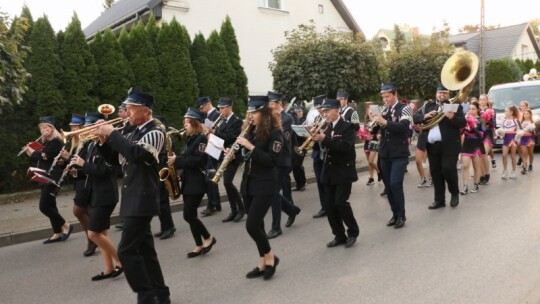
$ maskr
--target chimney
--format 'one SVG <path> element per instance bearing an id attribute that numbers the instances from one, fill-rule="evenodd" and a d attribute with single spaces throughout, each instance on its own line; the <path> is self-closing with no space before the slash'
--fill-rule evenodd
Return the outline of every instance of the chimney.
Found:
<path id="1" fill-rule="evenodd" d="M 419 35 L 419 28 L 417 27 L 413 27 L 412 29 L 412 33 L 414 37 L 418 37 Z"/>

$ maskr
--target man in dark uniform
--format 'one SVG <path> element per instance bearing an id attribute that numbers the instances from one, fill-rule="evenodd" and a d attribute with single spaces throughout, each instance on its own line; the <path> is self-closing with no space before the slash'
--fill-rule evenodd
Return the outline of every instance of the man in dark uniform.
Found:
<path id="1" fill-rule="evenodd" d="M 340 104 L 340 108 L 339 110 L 340 114 L 344 120 L 351 123 L 355 126 L 357 132 L 359 130 L 360 126 L 360 122 L 359 117 L 357 111 L 353 108 L 349 106 L 348 97 L 349 96 L 348 92 L 343 89 L 338 90 L 338 91 L 336 95 L 336 99 L 338 100 Z"/>
<path id="2" fill-rule="evenodd" d="M 120 131 L 120 133 L 124 136 L 126 136 L 133 131 L 136 127 L 137 126 L 132 126 L 127 119 L 128 115 L 125 102 L 122 102 L 118 108 L 118 117 L 119 117 L 125 120 L 125 121 L 124 125 Z M 122 169 L 119 165 L 115 167 L 118 168 L 118 177 L 120 178 L 123 176 Z M 122 223 L 120 223 L 114 226 L 118 229 L 122 229 L 123 227 Z"/>
<path id="3" fill-rule="evenodd" d="M 153 235 L 157 237 L 162 240 L 167 239 L 173 237 L 176 230 L 172 216 L 172 211 L 170 205 L 169 193 L 168 192 L 164 181 L 160 181 L 160 209 L 159 218 L 161 230 Z M 156 121 L 156 123 L 160 128 L 164 134 L 167 132 L 167 128 L 168 124 L 164 116 L 155 114 L 157 115 L 152 115 Z M 167 167 L 167 163 L 168 157 L 165 144 L 159 154 L 159 169 Z"/>
<path id="4" fill-rule="evenodd" d="M 286 98 L 282 94 L 273 92 L 268 92 L 269 106 L 273 109 L 274 113 L 279 113 L 281 116 L 281 120 L 283 132 L 283 147 L 277 163 L 278 171 L 278 178 L 280 185 L 279 187 L 282 193 L 277 195 L 272 203 L 272 223 L 271 230 L 266 234 L 269 239 L 274 238 L 282 234 L 281 226 L 281 210 L 289 216 L 285 226 L 289 227 L 294 223 L 296 216 L 300 213 L 301 209 L 294 205 L 292 197 L 290 173 L 292 169 L 291 163 L 292 155 L 292 145 L 291 141 L 293 133 L 292 128 L 293 118 L 285 110 L 283 106 L 283 102 Z"/>
<path id="5" fill-rule="evenodd" d="M 339 113 L 339 102 L 334 99 L 326 99 L 322 106 L 323 110 L 323 114 L 328 126 L 323 133 L 314 135 L 314 140 L 322 144 L 324 151 L 324 161 L 323 178 L 326 196 L 326 208 L 328 220 L 333 234 L 335 238 L 327 244 L 327 247 L 335 247 L 344 243 L 347 248 L 353 246 L 360 232 L 357 222 L 355 218 L 350 204 L 348 200 L 350 196 L 352 187 L 352 183 L 358 180 L 355 164 L 356 155 L 355 144 L 356 131 L 354 125 L 344 120 Z M 347 227 L 347 233 L 345 233 L 344 223 Z"/>
<path id="6" fill-rule="evenodd" d="M 432 209 L 437 209 L 446 206 L 445 194 L 446 190 L 445 181 L 448 185 L 448 189 L 451 194 L 450 206 L 455 207 L 459 205 L 459 190 L 457 168 L 456 166 L 461 149 L 461 134 L 460 129 L 466 127 L 466 120 L 464 116 L 463 109 L 459 104 L 457 112 L 447 112 L 442 120 L 436 125 L 428 130 L 428 142 L 426 147 L 435 194 L 434 202 L 427 208 Z M 443 103 L 448 103 L 449 91 L 444 86 L 438 85 L 436 95 L 436 102 L 426 102 L 422 108 L 418 110 L 414 117 L 414 123 L 419 123 L 433 117 L 436 113 L 442 111 Z"/>
<path id="7" fill-rule="evenodd" d="M 218 211 L 222 211 L 219 189 L 218 185 L 210 181 L 207 181 L 207 200 L 208 198 L 207 208 L 201 212 L 202 216 L 209 216 Z M 200 111 L 206 115 L 205 121 L 204 125 L 206 126 L 206 132 L 209 133 L 209 129 L 212 129 L 212 127 L 220 116 L 219 111 L 213 106 L 211 101 L 209 97 L 202 97 L 197 100 L 197 106 Z M 217 160 L 212 157 L 208 157 L 207 170 L 216 170 L 219 164 L 218 160 Z"/>
<path id="8" fill-rule="evenodd" d="M 103 138 L 104 142 L 99 148 L 103 155 L 112 160 L 115 153 L 119 153 L 118 161 L 122 166 L 124 174 L 124 183 L 122 187 L 120 215 L 123 219 L 123 228 L 122 235 L 118 248 L 118 255 L 122 263 L 128 283 L 132 289 L 137 293 L 138 303 L 170 303 L 170 289 L 165 285 L 162 272 L 155 248 L 150 225 L 152 217 L 159 214 L 160 183 L 158 174 L 159 166 L 159 154 L 164 143 L 164 135 L 152 118 L 152 107 L 155 101 L 151 95 L 134 89 L 130 89 L 126 103 L 130 124 L 137 128 L 125 138 L 109 124 L 99 127 L 94 133 Z"/>
<path id="9" fill-rule="evenodd" d="M 305 154 L 300 155 L 293 150 L 292 153 L 292 171 L 294 179 L 296 183 L 296 188 L 292 191 L 304 191 L 306 187 L 306 182 L 305 169 L 303 165 Z M 304 124 L 305 120 L 303 116 L 304 112 L 303 106 L 296 106 L 293 110 L 291 114 L 293 118 L 295 125 L 300 125 Z M 293 132 L 294 143 L 293 147 L 297 147 L 301 146 L 304 142 L 305 138 L 297 135 Z"/>
<path id="10" fill-rule="evenodd" d="M 410 154 L 408 144 L 408 132 L 410 123 L 412 119 L 412 112 L 410 108 L 400 103 L 397 96 L 397 87 L 395 83 L 384 83 L 381 87 L 381 96 L 385 104 L 383 112 L 373 117 L 373 119 L 381 128 L 381 134 L 380 145 L 378 154 L 381 172 L 387 196 L 392 212 L 392 217 L 387 224 L 388 227 L 400 228 L 404 226 L 406 220 L 405 211 L 405 200 L 404 196 L 403 183 L 405 172 L 408 162 L 408 158 Z"/>
<path id="11" fill-rule="evenodd" d="M 223 175 L 223 182 L 231 208 L 231 213 L 221 221 L 223 222 L 227 222 L 231 221 L 238 222 L 244 217 L 245 213 L 244 204 L 237 187 L 232 183 L 239 166 L 242 164 L 242 157 L 235 157 L 228 165 Z M 243 121 L 233 113 L 232 107 L 233 99 L 225 98 L 219 98 L 217 108 L 218 106 L 220 114 L 224 119 L 214 134 L 224 140 L 224 148 L 229 148 L 234 144 L 242 129 Z"/>
<path id="12" fill-rule="evenodd" d="M 313 148 L 311 156 L 313 160 L 313 167 L 316 179 L 317 186 L 321 207 L 321 208 L 312 218 L 321 218 L 326 216 L 325 191 L 324 183 L 322 177 L 323 166 L 324 166 L 323 152 L 321 148 L 321 144 L 316 142 L 313 146 Z M 320 95 L 313 98 L 314 107 L 319 113 L 314 119 L 313 121 L 307 121 L 308 125 L 313 125 L 316 123 L 321 123 L 324 121 L 324 117 L 322 115 L 322 109 L 321 107 L 323 102 L 326 98 L 326 95 Z"/>

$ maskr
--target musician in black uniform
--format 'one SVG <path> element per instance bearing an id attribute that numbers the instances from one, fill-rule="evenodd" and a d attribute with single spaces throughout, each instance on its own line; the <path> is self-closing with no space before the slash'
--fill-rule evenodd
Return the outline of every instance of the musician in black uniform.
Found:
<path id="1" fill-rule="evenodd" d="M 321 218 L 326 216 L 326 196 L 322 173 L 324 165 L 323 152 L 321 148 L 321 144 L 315 141 L 313 148 L 311 156 L 313 160 L 313 167 L 316 179 L 317 186 L 321 208 L 312 218 Z M 313 105 L 319 113 L 316 117 L 313 123 L 322 123 L 324 120 L 323 113 L 321 108 L 322 104 L 326 98 L 326 95 L 320 95 L 315 97 L 314 98 Z"/>
<path id="2" fill-rule="evenodd" d="M 389 227 L 400 228 L 404 226 L 406 221 L 405 208 L 405 200 L 403 186 L 403 182 L 410 153 L 409 151 L 408 136 L 409 126 L 412 119 L 412 112 L 410 108 L 399 102 L 397 94 L 397 87 L 395 83 L 383 83 L 381 87 L 381 96 L 385 104 L 381 114 L 374 115 L 373 119 L 378 123 L 381 129 L 381 136 L 378 156 L 379 158 L 380 169 L 385 187 L 385 189 L 392 212 L 392 216 L 387 225 Z"/>
<path id="3" fill-rule="evenodd" d="M 87 257 L 92 255 L 96 252 L 97 245 L 88 238 L 88 229 L 89 219 L 88 208 L 90 201 L 90 190 L 86 182 L 86 176 L 80 168 L 71 168 L 70 173 L 73 179 L 73 185 L 75 190 L 73 213 L 78 220 L 87 238 L 87 249 L 83 252 L 83 256 Z M 69 124 L 70 128 L 70 131 L 75 131 L 81 129 L 85 124 L 85 115 L 73 113 Z M 73 145 L 77 146 L 78 153 L 82 158 L 86 158 L 87 149 L 89 141 L 83 142 L 79 149 L 78 139 L 77 141 L 78 136 L 71 139 Z M 66 164 L 70 162 L 71 156 L 65 148 L 61 152 L 61 158 L 58 162 L 66 160 Z"/>
<path id="4" fill-rule="evenodd" d="M 428 131 L 428 140 L 426 149 L 428 154 L 428 159 L 435 193 L 434 198 L 434 202 L 427 208 L 432 209 L 437 209 L 446 206 L 445 194 L 446 190 L 445 181 L 448 185 L 448 189 L 451 194 L 450 206 L 455 207 L 459 205 L 459 189 L 457 169 L 456 165 L 461 151 L 461 133 L 460 129 L 466 127 L 466 120 L 464 116 L 463 109 L 459 104 L 457 112 L 447 112 L 442 120 Z M 414 116 L 414 122 L 418 124 L 434 116 L 438 112 L 442 111 L 443 104 L 448 103 L 449 91 L 444 86 L 438 85 L 436 95 L 436 102 L 426 102 L 423 106 Z"/>
<path id="5" fill-rule="evenodd" d="M 348 98 L 349 96 L 348 92 L 343 89 L 338 90 L 338 91 L 336 95 L 336 99 L 338 100 L 340 104 L 340 108 L 339 110 L 340 114 L 345 121 L 352 123 L 356 130 L 357 132 L 360 128 L 360 122 L 359 117 L 357 111 L 353 108 L 349 106 Z"/>
<path id="6" fill-rule="evenodd" d="M 44 148 L 40 151 L 36 151 L 28 145 L 22 148 L 25 154 L 37 162 L 37 167 L 46 171 L 50 169 L 53 163 L 54 158 L 59 154 L 63 146 L 60 134 L 55 127 L 55 119 L 51 116 L 45 116 L 40 118 L 39 123 L 39 129 L 42 136 L 41 141 Z M 46 244 L 63 241 L 67 240 L 73 230 L 73 226 L 66 222 L 63 217 L 59 214 L 56 202 L 56 186 L 53 184 L 40 182 L 41 192 L 39 206 L 40 211 L 49 218 L 53 231 L 53 235 L 43 243 Z M 54 181 L 58 181 L 62 174 L 62 170 L 60 166 L 56 166 L 51 169 L 50 176 Z"/>
<path id="7" fill-rule="evenodd" d="M 294 179 L 296 183 L 296 188 L 292 191 L 304 191 L 306 188 L 306 180 L 305 169 L 303 165 L 305 154 L 300 155 L 293 150 L 292 153 L 292 171 Z M 304 115 L 304 108 L 301 106 L 296 106 L 293 110 L 291 114 L 295 125 L 300 125 L 304 124 L 305 120 Z M 301 146 L 305 142 L 305 138 L 299 136 L 293 132 L 294 143 L 293 147 L 297 147 Z"/>
<path id="8" fill-rule="evenodd" d="M 164 134 L 156 125 L 152 117 L 153 97 L 146 93 L 134 89 L 130 89 L 126 103 L 130 124 L 137 128 L 125 138 L 109 124 L 99 127 L 94 133 L 106 139 L 105 143 L 99 148 L 108 161 L 115 158 L 108 150 L 114 151 L 120 154 L 118 159 L 123 168 L 124 176 L 124 183 L 122 187 L 120 214 L 123 219 L 123 228 L 122 235 L 118 248 L 118 255 L 123 266 L 127 280 L 133 291 L 137 293 L 139 303 L 153 303 L 157 300 L 161 303 L 170 303 L 169 297 L 170 293 L 169 288 L 165 285 L 161 268 L 154 246 L 154 242 L 150 225 L 152 217 L 159 214 L 159 154 L 164 143 Z"/>
<path id="9" fill-rule="evenodd" d="M 210 234 L 205 226 L 197 216 L 197 209 L 200 205 L 203 197 L 206 192 L 205 177 L 204 169 L 207 163 L 207 155 L 205 151 L 207 143 L 207 138 L 203 131 L 204 114 L 190 107 L 184 116 L 184 126 L 187 136 L 182 154 L 177 156 L 173 155 L 168 157 L 168 164 L 182 169 L 181 177 L 182 183 L 181 189 L 184 205 L 183 215 L 185 220 L 190 226 L 191 232 L 196 244 L 195 249 L 187 254 L 188 259 L 204 254 L 208 253 L 216 242 L 216 238 Z"/>
<path id="10" fill-rule="evenodd" d="M 243 120 L 234 114 L 232 108 L 233 99 L 225 98 L 219 98 L 217 108 L 218 106 L 220 114 L 224 120 L 214 134 L 224 140 L 224 148 L 230 148 L 234 143 L 241 132 Z M 231 208 L 231 213 L 221 221 L 223 222 L 227 222 L 231 221 L 238 222 L 244 217 L 245 213 L 244 204 L 237 187 L 232 183 L 239 166 L 242 164 L 242 157 L 237 157 L 229 163 L 223 175 L 223 182 Z"/>
<path id="11" fill-rule="evenodd" d="M 286 113 L 283 104 L 287 98 L 283 95 L 275 92 L 268 92 L 269 103 L 269 107 L 273 109 L 274 113 L 280 115 L 283 132 L 283 146 L 280 157 L 277 162 L 278 170 L 278 178 L 279 188 L 282 193 L 276 196 L 272 205 L 272 222 L 271 229 L 267 234 L 268 239 L 274 238 L 282 234 L 281 225 L 281 211 L 287 214 L 288 219 L 284 227 L 289 227 L 294 223 L 296 216 L 300 213 L 301 209 L 294 205 L 292 197 L 290 173 L 292 169 L 292 137 L 293 133 L 292 126 L 293 120 L 290 114 Z"/>
<path id="12" fill-rule="evenodd" d="M 242 147 L 242 152 L 245 162 L 245 166 L 242 178 L 241 191 L 247 211 L 246 230 L 256 243 L 260 258 L 259 264 L 251 271 L 246 274 L 246 278 L 253 278 L 262 277 L 266 280 L 271 278 L 275 272 L 280 259 L 272 251 L 265 233 L 264 218 L 279 190 L 277 164 L 283 145 L 280 118 L 268 105 L 268 96 L 250 96 L 248 103 L 248 120 L 252 125 L 251 129 L 243 139 L 239 137 L 237 141 Z M 247 121 L 243 128 L 247 128 Z"/>
<path id="13" fill-rule="evenodd" d="M 313 139 L 321 144 L 324 149 L 324 157 L 323 180 L 325 188 L 326 198 L 326 210 L 329 223 L 335 238 L 327 244 L 327 247 L 335 247 L 344 243 L 347 248 L 353 246 L 356 241 L 360 231 L 352 209 L 348 200 L 350 196 L 352 187 L 352 183 L 358 180 L 355 164 L 356 155 L 355 144 L 356 133 L 355 126 L 342 118 L 339 113 L 339 102 L 334 99 L 326 99 L 322 106 L 324 117 L 328 125 L 324 132 L 314 135 Z M 344 223 L 347 227 L 347 233 L 345 233 Z"/>
<path id="14" fill-rule="evenodd" d="M 204 121 L 204 125 L 203 129 L 208 133 L 210 128 L 220 116 L 219 111 L 213 106 L 211 101 L 209 97 L 202 97 L 197 100 L 197 104 L 198 108 L 206 117 Z M 207 208 L 200 213 L 204 216 L 209 216 L 217 212 L 222 210 L 219 189 L 218 185 L 208 180 L 207 183 L 208 190 L 207 191 L 207 197 L 208 201 Z M 217 160 L 211 157 L 208 157 L 207 170 L 216 170 L 219 164 Z"/>
<path id="15" fill-rule="evenodd" d="M 176 230 L 172 216 L 172 212 L 170 204 L 169 194 L 165 186 L 165 182 L 160 180 L 160 211 L 159 216 L 160 226 L 161 230 L 153 235 L 163 241 L 164 240 L 173 237 Z M 159 154 L 160 164 L 160 169 L 167 167 L 168 157 L 165 144 Z M 162 130 L 165 134 L 167 131 L 167 122 L 164 116 L 160 115 L 153 115 L 154 119 L 155 119 L 157 124 Z"/>
<path id="16" fill-rule="evenodd" d="M 77 167 L 81 170 L 85 177 L 85 181 L 91 194 L 91 200 L 89 206 L 89 211 L 90 217 L 88 229 L 88 236 L 100 249 L 100 253 L 104 263 L 104 270 L 97 275 L 92 277 L 93 281 L 101 280 L 116 277 L 123 272 L 123 268 L 118 256 L 116 248 L 109 236 L 108 231 L 110 227 L 110 218 L 118 201 L 118 189 L 116 175 L 114 174 L 117 170 L 113 164 L 107 162 L 97 147 L 97 141 L 88 141 L 89 144 L 85 146 L 87 150 L 84 154 L 75 154 L 71 159 L 70 166 Z M 100 113 L 87 113 L 85 121 L 85 126 L 89 126 L 104 118 Z"/>

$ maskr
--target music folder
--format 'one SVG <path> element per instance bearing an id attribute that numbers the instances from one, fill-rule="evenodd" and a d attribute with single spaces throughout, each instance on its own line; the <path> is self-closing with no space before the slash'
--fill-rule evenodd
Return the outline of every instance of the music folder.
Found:
<path id="1" fill-rule="evenodd" d="M 307 130 L 307 126 L 303 125 L 293 125 L 291 126 L 293 130 L 298 136 L 303 137 L 309 137 L 310 135 L 309 131 Z"/>
<path id="2" fill-rule="evenodd" d="M 206 145 L 205 152 L 206 153 L 210 156 L 217 160 L 219 160 L 221 156 L 221 154 L 224 148 L 224 140 L 221 138 L 213 134 L 210 134 L 208 140 L 208 144 Z"/>

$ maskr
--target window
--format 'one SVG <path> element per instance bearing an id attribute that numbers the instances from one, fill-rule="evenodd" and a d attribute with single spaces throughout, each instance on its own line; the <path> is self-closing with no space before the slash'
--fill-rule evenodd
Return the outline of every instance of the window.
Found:
<path id="1" fill-rule="evenodd" d="M 521 59 L 524 60 L 528 57 L 529 53 L 528 55 L 528 46 L 526 45 L 522 45 L 521 48 Z"/>
<path id="2" fill-rule="evenodd" d="M 260 0 L 260 6 L 268 8 L 277 9 L 282 9 L 281 0 Z"/>
<path id="3" fill-rule="evenodd" d="M 318 12 L 321 14 L 325 13 L 324 12 L 324 8 L 322 4 L 319 4 L 318 7 Z"/>

